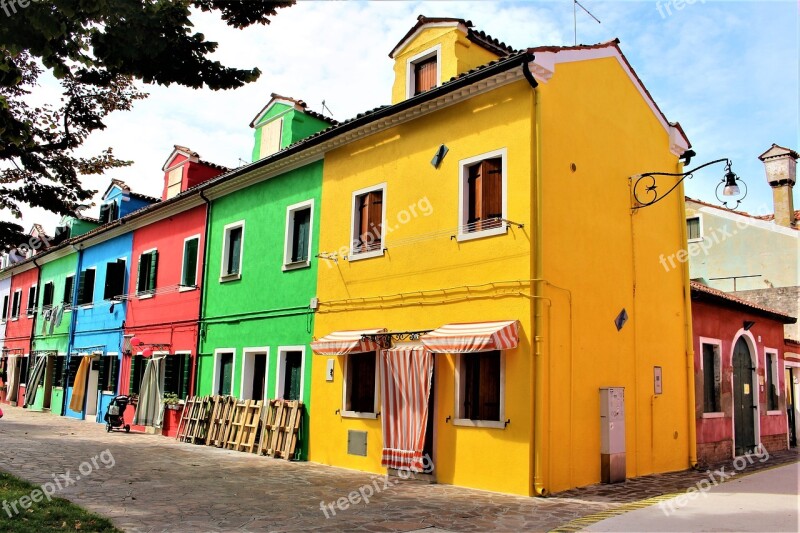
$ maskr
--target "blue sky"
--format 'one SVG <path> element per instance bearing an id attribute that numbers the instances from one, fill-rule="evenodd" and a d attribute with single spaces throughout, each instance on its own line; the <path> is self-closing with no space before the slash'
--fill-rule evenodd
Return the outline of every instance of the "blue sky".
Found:
<path id="1" fill-rule="evenodd" d="M 458 17 L 472 20 L 474 26 L 515 47 L 573 44 L 573 10 L 571 0 L 508 2 L 410 1 L 376 2 L 301 1 L 295 6 L 281 11 L 269 26 L 238 31 L 227 27 L 207 13 L 194 16 L 197 31 L 220 43 L 216 56 L 224 63 L 245 67 L 257 66 L 264 72 L 258 81 L 239 90 L 224 92 L 145 86 L 151 97 L 136 104 L 134 111 L 112 115 L 105 131 L 93 135 L 86 144 L 86 154 L 113 145 L 116 156 L 135 161 L 134 166 L 84 180 L 87 187 L 104 191 L 112 177 L 124 180 L 137 192 L 159 196 L 163 182 L 162 165 L 175 143 L 191 147 L 205 159 L 228 166 L 238 166 L 240 158 L 248 162 L 253 142 L 249 122 L 274 92 L 305 100 L 311 108 L 320 111 L 322 99 L 340 120 L 389 101 L 393 74 L 388 52 L 415 22 L 417 15 Z M 600 25 L 579 10 L 577 29 L 579 43 L 594 43 L 620 38 L 621 48 L 669 120 L 681 122 L 697 154 L 692 166 L 723 157 L 732 158 L 734 171 L 748 183 L 750 193 L 741 208 L 754 213 L 772 212 L 771 194 L 758 155 L 775 143 L 800 150 L 798 103 L 798 2 L 761 2 L 697 0 L 611 1 L 581 0 L 582 4 L 602 21 Z M 722 175 L 721 164 L 701 172 L 686 185 L 687 195 L 715 203 L 714 188 Z M 42 221 L 51 232 L 59 217 L 26 208 L 23 226 Z M 45 79 L 33 97 L 39 101 L 58 99 L 57 86 Z M 795 205 L 800 208 L 800 196 L 795 191 Z"/>

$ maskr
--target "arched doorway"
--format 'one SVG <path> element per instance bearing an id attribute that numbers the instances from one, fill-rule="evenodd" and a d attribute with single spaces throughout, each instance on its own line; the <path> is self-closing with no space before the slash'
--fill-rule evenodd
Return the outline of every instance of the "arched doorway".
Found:
<path id="1" fill-rule="evenodd" d="M 749 347 L 744 337 L 740 337 L 735 345 L 732 358 L 734 402 L 733 406 L 735 455 L 739 456 L 751 451 L 756 447 L 755 436 L 755 419 L 757 408 L 757 400 L 756 391 L 753 386 L 753 374 L 755 370 Z"/>

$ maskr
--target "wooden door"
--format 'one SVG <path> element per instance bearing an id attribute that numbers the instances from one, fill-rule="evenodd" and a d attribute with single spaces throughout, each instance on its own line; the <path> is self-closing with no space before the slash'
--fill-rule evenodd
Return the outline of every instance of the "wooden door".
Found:
<path id="1" fill-rule="evenodd" d="M 735 346 L 733 356 L 734 421 L 735 445 L 735 455 L 741 455 L 753 450 L 756 444 L 755 439 L 755 415 L 757 408 L 757 399 L 752 380 L 754 370 L 750 351 L 744 339 L 740 337 Z"/>

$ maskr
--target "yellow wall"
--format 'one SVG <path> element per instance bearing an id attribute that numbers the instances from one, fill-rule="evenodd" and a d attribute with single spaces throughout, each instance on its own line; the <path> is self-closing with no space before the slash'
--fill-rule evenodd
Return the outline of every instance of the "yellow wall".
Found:
<path id="1" fill-rule="evenodd" d="M 407 81 L 407 60 L 412 57 L 441 43 L 441 77 L 439 84 L 444 83 L 456 76 L 498 58 L 498 56 L 475 44 L 468 40 L 465 34 L 453 27 L 435 27 L 422 30 L 417 37 L 396 53 L 394 66 L 395 78 L 392 90 L 392 104 L 397 103 L 406 99 Z"/>
<path id="2" fill-rule="evenodd" d="M 505 417 L 512 421 L 505 429 L 455 427 L 445 419 L 454 415 L 454 357 L 436 354 L 434 460 L 438 482 L 526 495 L 532 493 L 530 471 L 532 440 L 531 416 L 532 306 L 530 283 L 502 284 L 474 289 L 465 286 L 531 278 L 531 189 L 534 149 L 532 88 L 523 80 L 338 148 L 325 155 L 319 251 L 334 252 L 349 244 L 353 191 L 386 181 L 386 220 L 392 231 L 385 237 L 386 255 L 357 261 L 320 261 L 318 291 L 321 304 L 315 322 L 315 338 L 340 330 L 384 327 L 393 331 L 431 329 L 448 323 L 519 319 L 521 326 L 520 347 L 506 354 Z M 540 85 L 543 159 L 545 313 L 544 338 L 545 404 L 544 486 L 551 492 L 600 481 L 599 387 L 621 386 L 626 388 L 627 476 L 687 468 L 689 457 L 684 293 L 681 270 L 665 272 L 658 258 L 682 248 L 683 197 L 679 189 L 667 199 L 632 215 L 628 177 L 645 171 L 677 171 L 677 158 L 669 152 L 668 135 L 614 58 L 559 64 L 550 83 Z M 325 357 L 315 356 L 313 368 L 310 461 L 381 473 L 381 421 L 345 418 L 335 412 L 342 407 L 343 358 L 335 358 L 334 382 L 325 382 Z M 526 224 L 503 235 L 462 243 L 450 239 L 458 224 L 459 160 L 500 148 L 508 149 L 508 219 Z M 368 457 L 347 455 L 347 429 L 368 431 Z M 423 33 L 422 44 L 409 46 L 397 60 L 397 79 L 405 75 L 403 56 L 428 47 L 431 36 Z M 664 394 L 653 397 L 653 366 L 663 367 Z M 451 149 L 439 170 L 429 162 L 441 142 Z M 614 317 L 624 307 L 631 318 L 620 332 L 614 326 Z M 398 219 L 414 205 L 418 214 L 403 225 Z M 395 82 L 393 100 L 406 84 Z M 421 214 L 423 204 L 431 207 L 429 215 Z M 439 35 L 443 43 L 455 33 Z M 439 292 L 411 293 L 450 288 Z"/>

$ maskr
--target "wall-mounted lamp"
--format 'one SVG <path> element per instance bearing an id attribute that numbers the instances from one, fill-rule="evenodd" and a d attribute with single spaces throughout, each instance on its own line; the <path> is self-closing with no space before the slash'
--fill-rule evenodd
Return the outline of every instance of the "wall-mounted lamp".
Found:
<path id="1" fill-rule="evenodd" d="M 725 163 L 725 173 L 715 190 L 715 195 L 723 207 L 733 210 L 737 208 L 746 196 L 747 192 L 746 183 L 731 170 L 731 161 L 727 159 L 719 159 L 704 164 L 686 172 L 682 173 L 648 172 L 631 178 L 633 182 L 632 189 L 634 198 L 637 204 L 633 206 L 634 210 L 653 205 L 667 196 L 681 184 L 684 179 L 693 177 L 694 172 L 711 165 L 723 162 Z M 655 176 L 680 177 L 665 194 L 659 194 Z M 722 188 L 722 196 L 727 197 L 739 196 L 734 206 L 729 207 L 728 202 L 720 198 L 720 188 Z M 741 192 L 740 185 L 744 188 L 744 193 Z M 688 163 L 690 157 L 685 159 Z"/>
<path id="2" fill-rule="evenodd" d="M 436 153 L 431 161 L 431 163 L 434 167 L 438 169 L 442 161 L 449 150 L 447 146 L 443 144 L 441 144 Z"/>
<path id="3" fill-rule="evenodd" d="M 755 324 L 755 321 L 744 321 L 743 323 L 743 327 L 745 331 L 749 331 Z"/>

